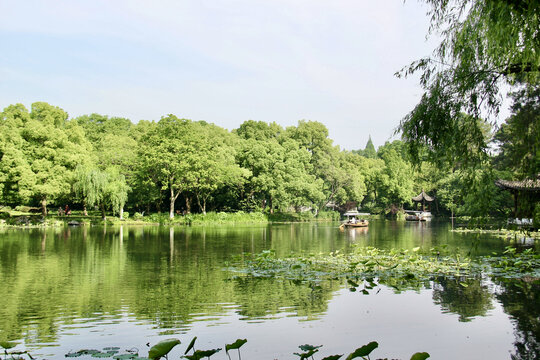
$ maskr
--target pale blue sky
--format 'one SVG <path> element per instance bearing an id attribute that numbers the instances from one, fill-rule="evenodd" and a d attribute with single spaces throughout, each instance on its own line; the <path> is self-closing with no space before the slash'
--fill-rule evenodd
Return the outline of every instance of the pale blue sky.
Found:
<path id="1" fill-rule="evenodd" d="M 436 44 L 425 40 L 428 26 L 427 8 L 416 1 L 387 0 L 375 1 L 353 0 L 233 0 L 197 1 L 87 0 L 0 0 L 0 108 L 17 102 L 27 106 L 36 101 L 44 101 L 62 108 L 73 117 L 94 112 L 107 115 L 127 117 L 136 122 L 141 119 L 156 120 L 169 113 L 195 120 L 206 120 L 228 129 L 235 128 L 248 119 L 276 122 L 284 126 L 295 125 L 299 119 L 320 121 L 326 125 L 335 144 L 347 149 L 363 148 L 370 134 L 377 147 L 388 140 L 401 119 L 418 101 L 422 93 L 415 79 L 398 79 L 392 74 L 412 61 L 430 54 Z"/>

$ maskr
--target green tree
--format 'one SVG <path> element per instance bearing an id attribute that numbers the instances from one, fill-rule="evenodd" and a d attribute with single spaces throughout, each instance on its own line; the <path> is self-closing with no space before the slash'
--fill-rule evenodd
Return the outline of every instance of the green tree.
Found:
<path id="1" fill-rule="evenodd" d="M 384 162 L 385 166 L 378 179 L 380 183 L 378 191 L 378 202 L 385 207 L 394 206 L 402 209 L 406 203 L 411 204 L 411 198 L 415 195 L 414 190 L 414 179 L 412 166 L 405 158 L 405 152 L 404 145 L 401 141 L 397 140 L 391 143 L 389 142 L 379 148 L 378 155 Z"/>
<path id="2" fill-rule="evenodd" d="M 232 135 L 226 130 L 212 124 L 208 124 L 204 122 L 193 123 L 197 151 L 190 158 L 190 182 L 187 188 L 194 194 L 201 211 L 206 215 L 207 202 L 216 191 L 224 186 L 241 187 L 249 175 L 249 171 L 240 167 L 235 160 L 236 150 L 233 144 Z"/>
<path id="3" fill-rule="evenodd" d="M 169 217 L 174 218 L 176 200 L 181 193 L 189 189 L 189 185 L 192 180 L 190 170 L 191 158 L 197 150 L 197 143 L 193 140 L 196 136 L 193 132 L 192 121 L 185 119 L 180 119 L 172 114 L 164 117 L 141 138 L 138 155 L 141 160 L 139 164 L 141 166 L 140 170 L 147 174 L 148 178 L 152 179 L 161 185 L 162 190 L 167 190 L 169 198 Z"/>
<path id="4" fill-rule="evenodd" d="M 486 152 L 487 147 L 477 120 L 484 109 L 489 114 L 497 114 L 501 101 L 500 85 L 518 80 L 531 84 L 538 83 L 540 66 L 540 44 L 538 36 L 540 5 L 539 1 L 487 0 L 466 0 L 457 2 L 441 0 L 424 0 L 430 7 L 431 24 L 430 33 L 437 33 L 443 38 L 433 57 L 419 60 L 401 71 L 397 76 L 404 76 L 421 71 L 421 84 L 426 91 L 419 103 L 401 122 L 400 129 L 414 159 L 418 161 L 422 148 L 427 148 L 434 159 L 451 156 L 458 157 L 463 161 L 474 163 L 484 161 L 476 155 Z M 472 114 L 472 119 L 463 123 L 462 112 Z M 474 152 L 468 152 L 469 148 L 475 148 Z"/>
<path id="5" fill-rule="evenodd" d="M 129 188 L 136 187 L 135 169 L 136 157 L 137 153 L 135 150 L 137 146 L 135 127 L 129 119 L 117 117 L 95 114 L 85 115 L 74 119 L 77 123 L 85 129 L 86 136 L 91 142 L 94 148 L 95 161 L 100 170 L 107 171 L 114 177 L 119 179 L 124 178 L 124 180 L 116 183 Z M 121 208 L 113 211 L 119 213 L 121 218 L 123 213 L 123 204 Z M 123 194 L 123 191 L 119 191 L 115 194 Z M 120 202 L 124 204 L 128 200 Z"/>
<path id="6" fill-rule="evenodd" d="M 27 109 L 21 104 L 7 106 L 0 115 L 0 193 L 2 202 L 9 204 L 14 204 L 27 203 L 33 195 L 29 181 L 32 179 L 32 172 L 30 164 L 24 153 L 25 142 L 21 135 L 21 130 L 30 119 L 30 115 Z"/>
<path id="7" fill-rule="evenodd" d="M 382 183 L 381 178 L 385 169 L 385 161 L 379 158 L 374 159 L 361 157 L 362 164 L 359 166 L 364 178 L 364 183 L 366 187 L 366 193 L 361 205 L 363 208 L 374 213 L 380 213 L 385 206 L 385 204 L 380 203 L 380 195 Z"/>
<path id="8" fill-rule="evenodd" d="M 372 158 L 372 159 L 377 157 L 377 152 L 374 146 L 370 135 L 365 147 L 361 155 L 362 155 L 367 158 Z"/>
<path id="9" fill-rule="evenodd" d="M 119 173 L 118 169 L 113 167 L 103 171 L 95 167 L 85 167 L 81 165 L 75 169 L 73 189 L 76 194 L 82 199 L 85 215 L 87 215 L 86 210 L 86 206 L 96 206 L 100 208 L 103 220 L 106 220 L 106 208 L 111 208 L 114 214 L 119 213 L 121 218 L 123 218 L 123 210 L 130 189 L 125 180 L 125 177 Z"/>
<path id="10" fill-rule="evenodd" d="M 102 215 L 102 220 L 106 219 L 105 211 L 106 191 L 108 180 L 107 174 L 96 168 L 86 168 L 83 166 L 78 166 L 75 171 L 75 180 L 73 185 L 74 193 L 82 199 L 85 215 L 87 215 L 87 206 L 97 206 L 101 209 Z"/>
<path id="11" fill-rule="evenodd" d="M 512 94 L 513 102 L 512 109 L 512 114 L 501 126 L 495 136 L 495 140 L 499 147 L 499 152 L 496 157 L 496 165 L 500 170 L 508 169 L 514 172 L 515 176 L 520 179 L 529 178 L 534 178 L 540 171 L 540 86 L 530 86 L 521 89 Z"/>
<path id="12" fill-rule="evenodd" d="M 289 206 L 299 207 L 303 205 L 309 206 L 317 202 L 321 196 L 321 183 L 309 172 L 311 165 L 309 161 L 311 155 L 304 149 L 300 148 L 298 143 L 291 139 L 283 139 L 283 145 L 274 138 L 270 138 L 265 141 L 258 141 L 254 139 L 248 139 L 243 142 L 242 150 L 238 153 L 238 161 L 240 165 L 251 172 L 247 185 L 248 189 L 247 198 L 253 198 L 261 202 L 262 208 L 268 207 L 272 213 L 275 207 L 285 209 Z"/>
<path id="13" fill-rule="evenodd" d="M 68 121 L 68 114 L 61 109 L 42 102 L 32 103 L 30 114 L 22 105 L 9 106 L 2 114 L 2 122 L 10 138 L 3 147 L 2 166 L 7 172 L 5 176 L 8 183 L 9 191 L 16 192 L 15 198 L 25 201 L 33 199 L 40 203 L 43 215 L 47 216 L 47 204 L 69 193 L 73 171 L 77 165 L 87 162 L 91 151 L 90 144 L 86 141 L 83 130 L 76 123 Z"/>

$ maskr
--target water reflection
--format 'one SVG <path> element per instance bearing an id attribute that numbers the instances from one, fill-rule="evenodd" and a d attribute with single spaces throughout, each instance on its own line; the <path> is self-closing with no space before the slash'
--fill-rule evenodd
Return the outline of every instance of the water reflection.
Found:
<path id="1" fill-rule="evenodd" d="M 540 359 L 540 279 L 526 278 L 522 280 L 516 280 L 500 279 L 496 281 L 501 288 L 496 294 L 497 299 L 503 304 L 505 310 L 513 319 L 515 326 L 514 332 L 515 338 L 514 344 L 515 350 L 511 357 L 514 359 L 525 360 Z"/>
<path id="2" fill-rule="evenodd" d="M 200 324 L 241 329 L 248 323 L 260 330 L 274 324 L 273 331 L 279 333 L 289 330 L 289 319 L 295 319 L 298 333 L 310 333 L 312 338 L 303 341 L 315 341 L 317 334 L 306 331 L 299 320 L 317 324 L 321 331 L 334 332 L 325 325 L 335 322 L 334 304 L 346 298 L 347 307 L 340 308 L 344 314 L 355 312 L 362 303 L 362 295 L 341 291 L 345 284 L 337 280 L 321 284 L 321 288 L 316 290 L 306 284 L 252 277 L 237 277 L 224 269 L 232 257 L 244 253 L 257 253 L 265 249 L 273 249 L 281 256 L 300 251 L 315 252 L 347 251 L 353 243 L 369 246 L 411 248 L 420 246 L 426 249 L 437 247 L 476 255 L 503 251 L 507 240 L 448 232 L 448 224 L 424 223 L 372 222 L 369 228 L 340 232 L 336 224 L 293 224 L 269 226 L 172 227 L 91 227 L 0 231 L 0 280 L 5 290 L 0 309 L 0 340 L 20 340 L 29 347 L 40 348 L 57 355 L 87 330 L 91 332 L 105 333 L 112 338 L 122 338 L 121 331 L 140 332 L 139 337 L 146 343 L 149 337 L 202 331 L 220 337 Z M 537 278 L 524 281 L 498 281 L 495 285 L 484 279 L 441 279 L 434 283 L 402 284 L 388 284 L 379 295 L 369 295 L 369 311 L 378 313 L 398 299 L 405 299 L 406 294 L 396 289 L 413 288 L 431 303 L 424 311 L 455 316 L 457 320 L 474 329 L 482 318 L 498 318 L 501 304 L 514 322 L 514 353 L 517 358 L 528 359 L 525 355 L 538 348 L 540 291 Z M 378 341 L 386 338 L 383 327 L 370 329 Z M 431 318 L 423 316 L 426 327 L 436 326 Z M 398 340 L 389 337 L 390 347 L 401 346 Z M 417 344 L 423 349 L 430 344 L 424 341 Z M 116 344 L 135 339 L 130 336 Z M 336 346 L 342 341 L 332 338 Z M 320 339 L 327 347 L 328 341 Z M 355 326 L 348 323 L 339 326 Z"/>
<path id="3" fill-rule="evenodd" d="M 486 316 L 489 310 L 493 309 L 493 297 L 492 293 L 493 289 L 490 289 L 487 283 L 480 278 L 464 279 L 465 278 L 452 279 L 440 278 L 434 283 L 433 290 L 433 299 L 434 303 L 440 305 L 443 312 L 453 313 L 459 315 L 459 321 L 463 322 L 467 322 L 479 316 Z"/>

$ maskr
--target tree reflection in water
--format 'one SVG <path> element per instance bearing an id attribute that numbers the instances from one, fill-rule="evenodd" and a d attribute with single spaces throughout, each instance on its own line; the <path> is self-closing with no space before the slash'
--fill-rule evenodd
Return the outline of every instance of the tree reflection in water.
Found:
<path id="1" fill-rule="evenodd" d="M 443 311 L 458 314 L 459 316 L 459 321 L 464 322 L 471 321 L 474 317 L 481 316 L 486 316 L 487 312 L 493 308 L 493 296 L 488 286 L 479 278 L 468 278 L 449 279 L 441 277 L 433 284 L 433 297 L 434 303 L 440 305 Z"/>
<path id="2" fill-rule="evenodd" d="M 495 296 L 500 301 L 505 311 L 514 319 L 515 351 L 512 355 L 512 359 L 521 360 L 533 360 L 540 359 L 540 279 L 536 278 L 526 278 L 524 279 L 497 279 L 496 283 L 500 285 L 500 289 Z"/>
<path id="3" fill-rule="evenodd" d="M 77 327 L 93 321 L 119 319 L 127 312 L 133 319 L 148 321 L 161 330 L 186 331 L 197 322 L 226 315 L 232 307 L 242 320 L 269 319 L 292 316 L 308 320 L 320 318 L 327 310 L 337 291 L 347 285 L 342 279 L 322 282 L 318 286 L 300 281 L 234 277 L 224 270 L 232 257 L 248 252 L 256 253 L 266 249 L 274 249 L 281 256 L 300 250 L 326 253 L 350 247 L 351 237 L 330 226 L 293 224 L 295 225 L 200 228 L 93 227 L 0 232 L 0 279 L 3 289 L 0 311 L 0 340 L 15 340 L 29 344 L 55 344 L 61 337 L 63 327 Z M 476 317 L 488 316 L 498 301 L 515 323 L 513 359 L 540 359 L 540 279 L 497 279 L 493 281 L 477 278 L 439 279 L 434 283 L 390 278 L 383 285 L 402 290 L 411 289 L 417 291 L 431 287 L 433 300 L 443 311 L 458 314 L 460 322 L 470 322 Z M 469 244 L 464 236 L 451 235 L 457 239 L 436 237 L 437 227 L 422 229 L 425 235 L 419 236 L 418 229 L 403 225 L 393 227 L 377 224 L 355 239 L 363 244 L 383 247 L 392 239 L 396 240 L 391 245 L 405 248 L 441 246 L 452 241 Z M 489 241 L 482 241 L 480 249 L 486 254 L 492 251 Z M 500 249 L 505 249 L 501 240 Z"/>

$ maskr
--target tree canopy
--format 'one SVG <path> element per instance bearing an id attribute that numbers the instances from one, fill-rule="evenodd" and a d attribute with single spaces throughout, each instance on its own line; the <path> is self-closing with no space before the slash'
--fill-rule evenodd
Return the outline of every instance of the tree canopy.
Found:
<path id="1" fill-rule="evenodd" d="M 250 120 L 231 131 L 210 123 L 180 118 L 171 114 L 163 117 L 158 121 L 141 121 L 135 125 L 128 119 L 92 114 L 70 119 L 65 111 L 45 103 L 34 103 L 30 111 L 20 104 L 7 106 L 0 114 L 0 206 L 28 205 L 41 207 L 44 213 L 48 206 L 62 206 L 69 203 L 73 209 L 98 210 L 104 219 L 108 212 L 122 217 L 126 208 L 130 212 L 159 212 L 167 207 L 169 218 L 181 213 L 216 211 L 319 212 L 327 210 L 345 211 L 356 208 L 378 214 L 387 214 L 412 207 L 411 199 L 423 189 L 436 198 L 436 206 L 440 211 L 458 215 L 503 214 L 513 209 L 510 196 L 494 186 L 495 178 L 529 177 L 539 170 L 538 143 L 538 89 L 528 86 L 516 93 L 513 114 L 494 136 L 501 150 L 494 156 L 481 152 L 476 155 L 481 161 L 474 167 L 465 166 L 460 157 L 446 154 L 443 162 L 452 166 L 441 166 L 409 157 L 408 143 L 398 140 L 388 142 L 376 150 L 370 138 L 363 150 L 350 151 L 339 149 L 328 136 L 328 129 L 321 122 L 301 120 L 297 125 L 284 128 L 277 124 Z M 491 129 L 474 116 L 462 112 L 455 126 L 466 128 L 476 124 L 485 143 L 490 145 L 493 138 Z M 470 145 L 466 150 L 471 157 L 477 149 Z M 466 136 L 476 136 L 470 130 Z M 524 212 L 530 212 L 530 205 Z"/>
<path id="2" fill-rule="evenodd" d="M 497 117 L 501 104 L 504 85 L 511 86 L 517 82 L 537 84 L 539 80 L 540 64 L 540 42 L 538 38 L 540 3 L 534 0 L 464 0 L 460 1 L 424 0 L 430 7 L 431 26 L 430 33 L 440 35 L 442 40 L 432 57 L 424 58 L 414 62 L 397 73 L 399 77 L 421 72 L 420 82 L 426 91 L 417 106 L 402 120 L 399 128 L 413 158 L 418 161 L 423 154 L 427 154 L 431 160 L 442 161 L 448 157 L 475 164 L 481 161 L 476 155 L 487 151 L 487 145 L 478 120 L 488 121 Z M 467 152 L 471 148 L 475 149 L 474 153 Z M 469 116 L 464 118 L 463 113 Z"/>

